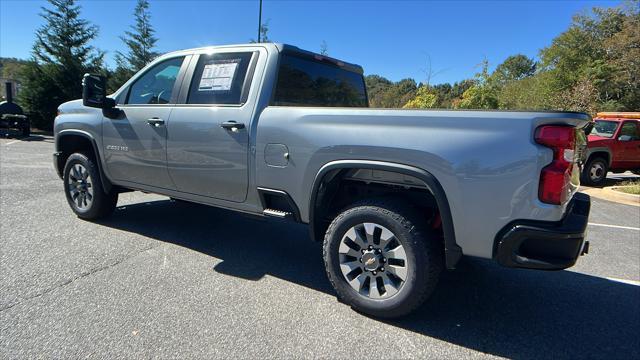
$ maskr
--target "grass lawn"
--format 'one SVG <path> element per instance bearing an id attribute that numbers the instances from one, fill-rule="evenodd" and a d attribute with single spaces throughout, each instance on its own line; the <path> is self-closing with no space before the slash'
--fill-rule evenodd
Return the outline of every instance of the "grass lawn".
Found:
<path id="1" fill-rule="evenodd" d="M 619 191 L 627 193 L 636 195 L 640 195 L 640 180 L 635 180 L 637 181 L 626 181 L 616 186 L 616 190 Z"/>

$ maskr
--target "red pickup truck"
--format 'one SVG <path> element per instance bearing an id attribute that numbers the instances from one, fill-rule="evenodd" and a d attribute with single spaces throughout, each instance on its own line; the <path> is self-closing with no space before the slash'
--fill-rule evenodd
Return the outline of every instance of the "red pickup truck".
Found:
<path id="1" fill-rule="evenodd" d="M 640 112 L 603 112 L 597 114 L 593 128 L 588 138 L 586 161 L 582 174 L 582 183 L 588 185 L 602 185 L 609 170 L 618 173 L 632 170 L 635 174 L 640 174 Z"/>

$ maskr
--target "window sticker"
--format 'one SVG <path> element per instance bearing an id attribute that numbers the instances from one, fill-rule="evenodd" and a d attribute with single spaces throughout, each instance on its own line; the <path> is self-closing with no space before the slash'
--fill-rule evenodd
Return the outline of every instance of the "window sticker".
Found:
<path id="1" fill-rule="evenodd" d="M 233 59 L 229 60 L 216 60 L 212 63 L 205 65 L 202 74 L 198 89 L 198 91 L 230 91 L 237 68 L 241 59 Z"/>

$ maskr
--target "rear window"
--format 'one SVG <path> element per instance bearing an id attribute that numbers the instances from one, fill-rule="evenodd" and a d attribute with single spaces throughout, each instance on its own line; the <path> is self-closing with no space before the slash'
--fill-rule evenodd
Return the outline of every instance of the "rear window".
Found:
<path id="1" fill-rule="evenodd" d="M 281 57 L 275 93 L 272 104 L 279 106 L 306 106 L 329 107 L 367 107 L 368 105 L 363 75 L 345 69 L 333 64 L 286 54 Z"/>

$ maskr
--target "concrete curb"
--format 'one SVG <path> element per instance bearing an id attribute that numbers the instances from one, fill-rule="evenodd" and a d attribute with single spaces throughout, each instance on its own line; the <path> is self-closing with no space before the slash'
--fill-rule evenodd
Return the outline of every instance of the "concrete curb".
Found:
<path id="1" fill-rule="evenodd" d="M 629 186 L 613 186 L 611 187 L 605 187 L 604 190 L 607 191 L 611 191 L 619 195 L 627 198 L 631 201 L 636 201 L 640 204 L 640 195 L 626 193 L 619 190 L 626 187 L 631 187 Z"/>
<path id="2" fill-rule="evenodd" d="M 620 186 L 610 186 L 612 187 L 596 188 L 580 188 L 579 191 L 587 194 L 594 197 L 618 203 L 640 207 L 640 195 L 636 195 L 623 193 L 614 189 Z"/>

